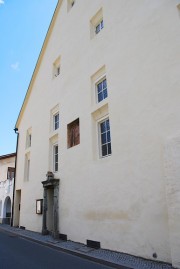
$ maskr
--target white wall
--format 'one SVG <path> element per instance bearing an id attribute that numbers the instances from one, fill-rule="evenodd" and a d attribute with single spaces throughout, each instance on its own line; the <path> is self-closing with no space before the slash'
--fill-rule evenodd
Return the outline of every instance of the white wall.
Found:
<path id="1" fill-rule="evenodd" d="M 11 180 L 7 179 L 7 175 L 8 167 L 15 167 L 15 157 L 10 157 L 3 159 L 0 160 L 0 208 L 0 223 L 2 222 L 3 218 L 6 218 L 6 201 L 8 197 L 9 197 L 11 201 L 11 205 L 12 207 L 13 193 L 14 179 Z"/>
<path id="2" fill-rule="evenodd" d="M 100 241 L 103 248 L 117 250 L 146 258 L 153 259 L 152 254 L 157 252 L 157 260 L 173 263 L 174 266 L 180 266 L 177 262 L 177 254 L 180 250 L 178 243 L 173 251 L 169 239 L 168 202 L 166 198 L 166 184 L 164 166 L 164 145 L 167 138 L 178 132 L 180 128 L 179 105 L 179 79 L 180 57 L 179 53 L 180 39 L 180 24 L 179 11 L 176 6 L 176 2 L 171 0 L 148 1 L 106 0 L 78 0 L 68 13 L 66 0 L 64 0 L 60 10 L 39 70 L 25 111 L 18 127 L 20 135 L 19 140 L 16 189 L 21 191 L 21 207 L 20 224 L 30 230 L 41 231 L 42 217 L 35 214 L 35 200 L 43 197 L 43 189 L 41 181 L 45 180 L 46 172 L 51 168 L 50 143 L 53 138 L 54 133 L 50 132 L 50 111 L 59 103 L 60 121 L 60 127 L 57 134 L 59 143 L 59 172 L 55 174 L 55 178 L 60 178 L 60 223 L 59 228 L 61 233 L 67 234 L 69 239 L 85 243 L 87 239 Z M 112 156 L 99 160 L 98 153 L 96 127 L 97 115 L 102 115 L 98 109 L 101 105 L 105 105 L 110 119 L 112 143 Z M 97 106 L 93 100 L 93 87 L 91 77 L 105 64 L 109 97 Z M 67 150 L 67 124 L 76 119 L 80 118 L 80 144 Z M 90 20 L 100 8 L 103 8 L 104 29 L 91 40 L 90 36 Z M 29 181 L 24 183 L 24 161 L 26 152 L 30 153 L 31 164 Z M 59 56 L 61 57 L 61 74 L 56 78 L 52 79 L 52 65 Z M 32 127 L 32 145 L 30 149 L 25 149 L 26 139 L 26 131 Z"/>

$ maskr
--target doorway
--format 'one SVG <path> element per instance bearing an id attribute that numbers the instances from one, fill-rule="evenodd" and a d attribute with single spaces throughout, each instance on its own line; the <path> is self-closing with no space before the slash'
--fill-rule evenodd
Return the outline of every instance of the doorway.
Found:
<path id="1" fill-rule="evenodd" d="M 3 218 L 3 223 L 6 224 L 10 225 L 11 219 L 11 200 L 9 196 L 7 196 L 4 202 Z"/>
<path id="2" fill-rule="evenodd" d="M 20 217 L 21 201 L 21 190 L 16 190 L 15 202 L 14 209 L 14 221 L 13 226 L 18 227 L 19 227 L 20 221 Z"/>
<path id="3" fill-rule="evenodd" d="M 59 229 L 58 231 L 59 222 L 59 179 L 55 179 L 53 174 L 52 172 L 48 172 L 46 176 L 47 176 L 47 180 L 42 182 L 44 190 L 43 198 L 43 213 L 42 230 L 42 234 L 45 235 L 50 233 L 54 238 L 59 238 Z"/>

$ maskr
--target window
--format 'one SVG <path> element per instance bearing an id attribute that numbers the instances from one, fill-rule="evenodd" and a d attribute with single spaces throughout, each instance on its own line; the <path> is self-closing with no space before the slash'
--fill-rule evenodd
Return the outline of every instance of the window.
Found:
<path id="1" fill-rule="evenodd" d="M 61 72 L 60 65 L 60 57 L 58 57 L 53 64 L 53 77 L 56 77 L 60 75 L 60 70 Z"/>
<path id="2" fill-rule="evenodd" d="M 109 118 L 106 118 L 106 119 L 100 122 L 99 125 L 100 144 L 100 156 L 102 157 L 106 157 L 112 154 L 111 145 L 111 140 L 110 129 L 110 125 Z"/>
<path id="3" fill-rule="evenodd" d="M 27 148 L 31 147 L 32 137 L 32 132 L 31 128 L 27 130 L 26 139 L 26 148 Z"/>
<path id="4" fill-rule="evenodd" d="M 68 143 L 68 148 L 70 148 L 79 144 L 80 144 L 80 138 L 79 123 L 79 119 L 76 119 L 76 120 L 67 125 L 67 129 Z"/>
<path id="5" fill-rule="evenodd" d="M 91 89 L 92 87 L 91 96 L 92 105 L 95 106 L 108 97 L 108 83 L 106 75 L 106 66 L 104 65 L 94 73 L 91 77 Z"/>
<path id="6" fill-rule="evenodd" d="M 59 112 L 54 115 L 53 116 L 53 129 L 56 130 L 59 128 Z"/>
<path id="7" fill-rule="evenodd" d="M 103 9 L 102 8 L 91 18 L 90 23 L 90 37 L 93 38 L 104 28 L 103 12 Z"/>
<path id="8" fill-rule="evenodd" d="M 74 6 L 75 2 L 75 0 L 67 0 L 67 11 L 69 12 L 72 7 Z"/>
<path id="9" fill-rule="evenodd" d="M 104 27 L 104 25 L 103 18 L 100 23 L 99 22 L 95 28 L 95 33 L 98 34 Z"/>
<path id="10" fill-rule="evenodd" d="M 11 180 L 14 179 L 15 170 L 16 169 L 12 167 L 8 167 L 7 175 L 7 179 Z"/>
<path id="11" fill-rule="evenodd" d="M 29 153 L 25 155 L 25 168 L 24 179 L 25 181 L 29 181 L 30 169 L 30 154 Z"/>
<path id="12" fill-rule="evenodd" d="M 56 68 L 56 72 L 55 76 L 58 76 L 60 73 L 60 66 L 57 66 Z"/>
<path id="13" fill-rule="evenodd" d="M 50 132 L 53 132 L 52 134 L 54 135 L 54 130 L 55 132 L 58 128 L 59 130 L 59 117 L 60 119 L 59 110 L 59 104 L 57 104 L 57 105 L 53 107 L 50 111 Z"/>
<path id="14" fill-rule="evenodd" d="M 58 145 L 57 144 L 53 146 L 53 160 L 54 172 L 58 172 Z"/>
<path id="15" fill-rule="evenodd" d="M 97 101 L 98 103 L 102 101 L 103 100 L 108 97 L 107 87 L 107 83 L 106 78 L 101 79 L 103 80 L 98 81 L 96 85 L 97 97 Z"/>
<path id="16" fill-rule="evenodd" d="M 30 148 L 31 144 L 31 135 L 30 133 L 28 137 L 29 142 L 28 143 Z"/>

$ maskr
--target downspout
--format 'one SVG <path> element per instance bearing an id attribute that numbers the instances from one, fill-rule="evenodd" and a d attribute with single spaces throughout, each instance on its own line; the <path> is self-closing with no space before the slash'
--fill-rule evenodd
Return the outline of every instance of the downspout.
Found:
<path id="1" fill-rule="evenodd" d="M 14 202 L 15 198 L 15 191 L 16 175 L 16 171 L 17 161 L 18 145 L 19 137 L 18 128 L 16 128 L 14 129 L 15 133 L 16 134 L 17 134 L 16 149 L 15 165 L 14 181 L 13 188 L 13 196 L 12 211 L 11 222 L 11 226 L 13 226 L 14 210 L 14 206 L 15 200 Z"/>

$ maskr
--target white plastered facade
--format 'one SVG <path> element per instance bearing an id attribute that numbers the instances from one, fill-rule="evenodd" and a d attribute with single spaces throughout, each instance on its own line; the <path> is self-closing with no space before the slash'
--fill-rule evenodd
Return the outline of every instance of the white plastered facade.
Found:
<path id="1" fill-rule="evenodd" d="M 168 262 L 180 268 L 179 254 L 180 244 L 178 227 L 180 220 L 179 202 L 180 192 L 178 168 L 179 164 L 180 148 L 175 146 L 172 152 L 171 147 L 176 144 L 175 136 L 179 142 L 180 132 L 180 115 L 179 111 L 180 89 L 179 71 L 180 67 L 180 11 L 175 0 L 134 0 L 77 0 L 71 9 L 65 0 L 59 2 L 34 73 L 28 92 L 16 125 L 20 134 L 18 148 L 16 190 L 21 196 L 16 199 L 14 224 L 23 226 L 30 230 L 41 232 L 42 226 L 42 215 L 36 214 L 36 199 L 43 199 L 43 187 L 41 182 L 45 180 L 47 171 L 53 171 L 52 147 L 56 143 L 59 147 L 59 171 L 54 173 L 55 177 L 60 179 L 59 194 L 59 231 L 71 240 L 86 243 L 87 239 L 101 242 L 101 247 L 128 253 L 153 260 L 153 253 L 157 255 L 157 260 Z M 112 148 L 112 156 L 100 159 L 99 152 L 98 122 L 108 117 L 110 121 Z M 80 123 L 80 144 L 71 148 L 67 148 L 67 125 L 78 118 Z M 107 80 L 108 97 L 97 104 L 95 92 L 96 81 L 105 76 Z M 97 34 L 91 33 L 98 15 L 103 16 L 104 28 Z M 52 113 L 56 113 L 59 111 L 60 126 L 56 131 L 52 130 Z M 25 158 L 30 158 L 29 180 L 25 180 Z M 26 148 L 27 130 L 31 130 L 31 147 Z M 54 76 L 54 65 L 58 61 L 58 75 Z M 21 199 L 21 211 L 19 216 L 16 210 Z M 178 169 L 173 172 L 174 165 Z"/>
<path id="2" fill-rule="evenodd" d="M 14 177 L 10 179 L 7 175 L 8 173 L 8 168 L 14 168 L 15 166 L 15 154 L 10 154 L 14 156 L 7 155 L 1 156 L 0 157 L 0 223 L 5 223 L 9 224 L 10 220 L 10 215 L 9 215 L 12 211 L 13 194 L 14 182 Z"/>

